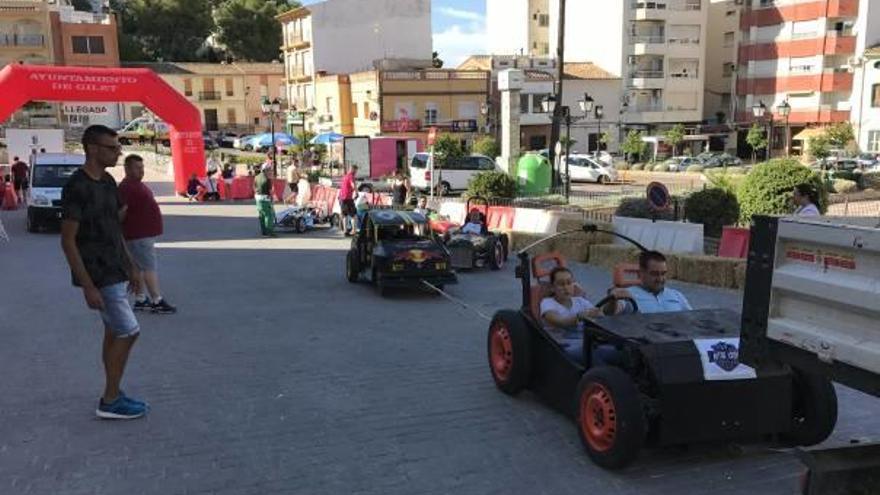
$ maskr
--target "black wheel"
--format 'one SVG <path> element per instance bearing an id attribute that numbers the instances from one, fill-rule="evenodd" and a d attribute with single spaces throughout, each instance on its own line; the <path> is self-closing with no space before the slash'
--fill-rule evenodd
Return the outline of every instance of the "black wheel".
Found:
<path id="1" fill-rule="evenodd" d="M 37 233 L 39 230 L 39 226 L 36 221 L 32 212 L 28 211 L 26 219 L 26 228 L 27 232 L 32 233 Z"/>
<path id="2" fill-rule="evenodd" d="M 621 369 L 608 366 L 600 366 L 590 370 L 582 376 L 577 389 L 577 425 L 580 438 L 589 456 L 597 465 L 609 469 L 620 469 L 635 460 L 644 442 L 646 434 L 646 422 L 638 390 L 629 376 Z"/>
<path id="3" fill-rule="evenodd" d="M 348 251 L 346 259 L 346 277 L 349 282 L 354 283 L 358 282 L 360 273 L 360 269 L 359 262 L 356 252 L 352 251 Z"/>
<path id="4" fill-rule="evenodd" d="M 505 257 L 504 248 L 500 240 L 496 240 L 493 245 L 492 249 L 490 253 L 490 257 L 489 261 L 491 270 L 497 271 L 503 268 L 505 261 Z"/>
<path id="5" fill-rule="evenodd" d="M 608 178 L 606 176 L 602 175 L 600 175 L 597 180 L 597 183 L 600 184 L 604 184 L 606 183 Z"/>
<path id="6" fill-rule="evenodd" d="M 829 437 L 836 425 L 838 408 L 836 392 L 831 381 L 824 377 L 794 369 L 793 373 L 792 406 L 792 431 L 779 436 L 786 444 L 801 446 L 811 446 L 820 443 Z"/>
<path id="7" fill-rule="evenodd" d="M 503 392 L 509 395 L 515 395 L 528 385 L 530 379 L 531 365 L 530 333 L 525 321 L 518 312 L 510 310 L 503 310 L 496 313 L 489 327 L 487 342 L 488 359 L 491 373 L 497 387 Z"/>
<path id="8" fill-rule="evenodd" d="M 329 221 L 331 226 L 331 227 L 335 227 L 338 228 L 341 226 L 341 222 L 340 215 L 336 213 L 333 213 L 330 217 Z"/>
<path id="9" fill-rule="evenodd" d="M 300 217 L 295 220 L 295 229 L 297 233 L 302 233 L 306 232 L 307 228 L 305 218 L 301 217 Z"/>
<path id="10" fill-rule="evenodd" d="M 509 239 L 507 235 L 508 234 L 501 234 L 500 238 L 503 246 L 504 252 L 504 259 L 505 263 L 508 259 L 509 253 Z"/>
<path id="11" fill-rule="evenodd" d="M 119 139 L 119 144 L 125 146 L 130 145 L 131 143 L 131 142 L 128 138 L 124 138 L 124 137 Z"/>
<path id="12" fill-rule="evenodd" d="M 170 140 L 163 140 L 161 143 L 163 147 L 169 147 L 169 149 L 171 145 Z"/>

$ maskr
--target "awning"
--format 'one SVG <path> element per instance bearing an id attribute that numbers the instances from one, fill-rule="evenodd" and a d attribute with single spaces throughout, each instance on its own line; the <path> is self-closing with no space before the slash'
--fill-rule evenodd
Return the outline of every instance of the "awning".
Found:
<path id="1" fill-rule="evenodd" d="M 794 140 L 806 141 L 812 138 L 817 137 L 825 133 L 825 130 L 820 128 L 808 128 L 803 130 L 799 133 L 791 138 Z"/>

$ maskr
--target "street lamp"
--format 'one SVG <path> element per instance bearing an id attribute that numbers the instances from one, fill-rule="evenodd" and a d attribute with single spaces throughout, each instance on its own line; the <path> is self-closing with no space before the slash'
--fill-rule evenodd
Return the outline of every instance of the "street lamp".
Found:
<path id="1" fill-rule="evenodd" d="M 264 97 L 261 106 L 262 113 L 269 118 L 270 126 L 271 146 L 273 165 L 273 172 L 277 178 L 277 151 L 275 131 L 275 117 L 281 113 L 281 106 L 280 101 L 276 98 L 270 102 L 268 97 Z"/>
<path id="2" fill-rule="evenodd" d="M 602 139 L 601 122 L 604 115 L 604 109 L 603 105 L 595 105 L 594 112 L 595 117 L 597 120 L 598 129 L 597 148 L 597 158 L 599 155 L 599 153 L 602 149 Z"/>
<path id="3" fill-rule="evenodd" d="M 584 99 L 578 102 L 581 109 L 585 115 L 589 115 L 593 111 L 594 103 L 594 99 L 587 93 L 584 94 Z"/>
<path id="4" fill-rule="evenodd" d="M 786 98 L 777 108 L 780 115 L 784 116 L 785 122 L 785 152 L 787 159 L 790 155 L 790 135 L 789 118 L 791 110 L 791 107 Z"/>
<path id="5" fill-rule="evenodd" d="M 763 120 L 767 112 L 767 107 L 762 100 L 752 108 L 754 117 L 759 120 Z M 772 140 L 773 116 L 772 111 L 769 114 L 769 124 L 767 133 L 768 139 L 766 155 L 766 159 L 769 160 L 772 147 Z"/>
<path id="6" fill-rule="evenodd" d="M 480 108 L 481 114 L 484 119 L 484 132 L 489 135 L 491 128 L 490 123 L 491 103 L 487 101 L 482 103 Z"/>
<path id="7" fill-rule="evenodd" d="M 541 104 L 542 108 L 545 113 L 554 113 L 557 103 L 556 98 L 553 94 L 549 94 L 543 99 Z"/>

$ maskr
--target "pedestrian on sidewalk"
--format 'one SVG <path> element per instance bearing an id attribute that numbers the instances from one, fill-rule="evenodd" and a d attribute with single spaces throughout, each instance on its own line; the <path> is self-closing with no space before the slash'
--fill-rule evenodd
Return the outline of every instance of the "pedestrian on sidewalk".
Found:
<path id="1" fill-rule="evenodd" d="M 275 215 L 273 201 L 273 163 L 267 162 L 262 167 L 261 173 L 257 175 L 254 182 L 255 199 L 258 211 L 261 235 L 265 237 L 277 237 L 274 232 L 275 220 Z"/>
<path id="2" fill-rule="evenodd" d="M 105 375 L 105 387 L 96 411 L 98 417 L 106 419 L 133 419 L 143 416 L 148 408 L 146 403 L 126 396 L 120 386 L 128 358 L 140 331 L 140 326 L 129 303 L 126 290 L 138 293 L 143 282 L 140 272 L 133 262 L 124 242 L 120 220 L 121 207 L 116 182 L 105 169 L 115 167 L 122 150 L 116 132 L 106 126 L 92 125 L 83 133 L 82 142 L 86 158 L 85 164 L 70 177 L 62 192 L 63 214 L 61 240 L 63 250 L 71 271 L 73 285 L 81 288 L 88 307 L 98 311 L 104 323 L 104 332 L 102 353 Z"/>
<path id="3" fill-rule="evenodd" d="M 133 153 L 124 159 L 125 177 L 119 186 L 119 193 L 122 206 L 122 219 L 123 235 L 130 253 L 145 282 L 146 290 L 142 287 L 135 295 L 134 311 L 148 311 L 161 314 L 176 314 L 176 307 L 168 303 L 161 293 L 158 275 L 158 262 L 155 247 L 156 239 L 163 234 L 163 223 L 160 209 L 150 188 L 143 183 L 144 171 L 144 163 L 142 157 Z"/>
<path id="4" fill-rule="evenodd" d="M 357 210 L 354 202 L 355 184 L 358 169 L 358 165 L 351 165 L 349 172 L 343 176 L 338 196 L 343 219 L 342 226 L 346 237 L 353 235 L 357 227 Z"/>
<path id="5" fill-rule="evenodd" d="M 13 183 L 15 191 L 18 197 L 18 201 L 23 204 L 27 202 L 25 195 L 26 195 L 28 189 L 29 166 L 17 156 L 15 156 L 11 168 L 13 179 Z"/>

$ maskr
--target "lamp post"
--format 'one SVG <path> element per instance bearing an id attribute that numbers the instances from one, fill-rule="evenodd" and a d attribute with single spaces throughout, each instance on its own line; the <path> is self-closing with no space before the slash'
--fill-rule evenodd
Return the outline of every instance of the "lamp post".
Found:
<path id="1" fill-rule="evenodd" d="M 752 109 L 754 117 L 759 120 L 764 120 L 765 116 L 767 112 L 767 107 L 762 100 L 758 102 L 760 103 L 754 105 Z M 768 139 L 766 155 L 766 159 L 769 160 L 772 146 L 772 131 L 773 121 L 772 110 L 769 116 Z"/>
<path id="2" fill-rule="evenodd" d="M 784 136 L 785 142 L 784 141 L 785 153 L 787 159 L 790 155 L 790 135 L 789 118 L 791 110 L 791 107 L 786 98 L 778 107 L 779 114 L 783 116 L 785 120 L 785 132 Z"/>
<path id="3" fill-rule="evenodd" d="M 598 130 L 597 147 L 597 151 L 596 156 L 598 157 L 602 149 L 602 139 L 601 122 L 604 115 L 604 109 L 603 105 L 595 105 L 594 114 L 597 120 Z"/>
<path id="4" fill-rule="evenodd" d="M 261 103 L 261 108 L 263 115 L 268 117 L 270 125 L 271 147 L 274 174 L 277 178 L 277 151 L 275 131 L 275 120 L 277 115 L 281 114 L 281 105 L 278 99 L 276 98 L 270 102 L 266 96 Z"/>
<path id="5" fill-rule="evenodd" d="M 484 130 L 485 134 L 490 134 L 491 130 L 490 119 L 491 115 L 490 114 L 492 110 L 491 102 L 487 101 L 483 103 L 482 102 L 480 110 L 482 115 L 484 119 Z"/>
<path id="6" fill-rule="evenodd" d="M 541 104 L 544 112 L 551 114 L 551 126 L 555 125 L 555 121 L 557 101 L 555 95 L 549 94 L 543 99 Z M 553 182 L 554 186 L 558 186 L 559 182 L 559 171 L 553 162 L 552 164 L 553 168 Z M 557 144 L 551 142 L 548 147 L 548 155 L 553 157 L 555 162 L 556 158 L 557 158 L 553 152 L 553 148 Z"/>
<path id="7" fill-rule="evenodd" d="M 571 127 L 574 122 L 586 119 L 594 108 L 594 100 L 585 92 L 583 100 L 578 101 L 580 109 L 584 112 L 583 116 L 576 117 L 571 114 L 571 110 L 569 106 L 561 106 L 560 113 L 564 121 L 566 128 L 565 159 L 565 173 L 564 194 L 567 200 L 570 196 L 570 186 L 571 180 L 570 176 L 569 157 L 571 149 Z M 545 112 L 549 113 L 554 112 L 557 103 L 554 95 L 548 95 L 542 102 L 542 107 Z"/>

